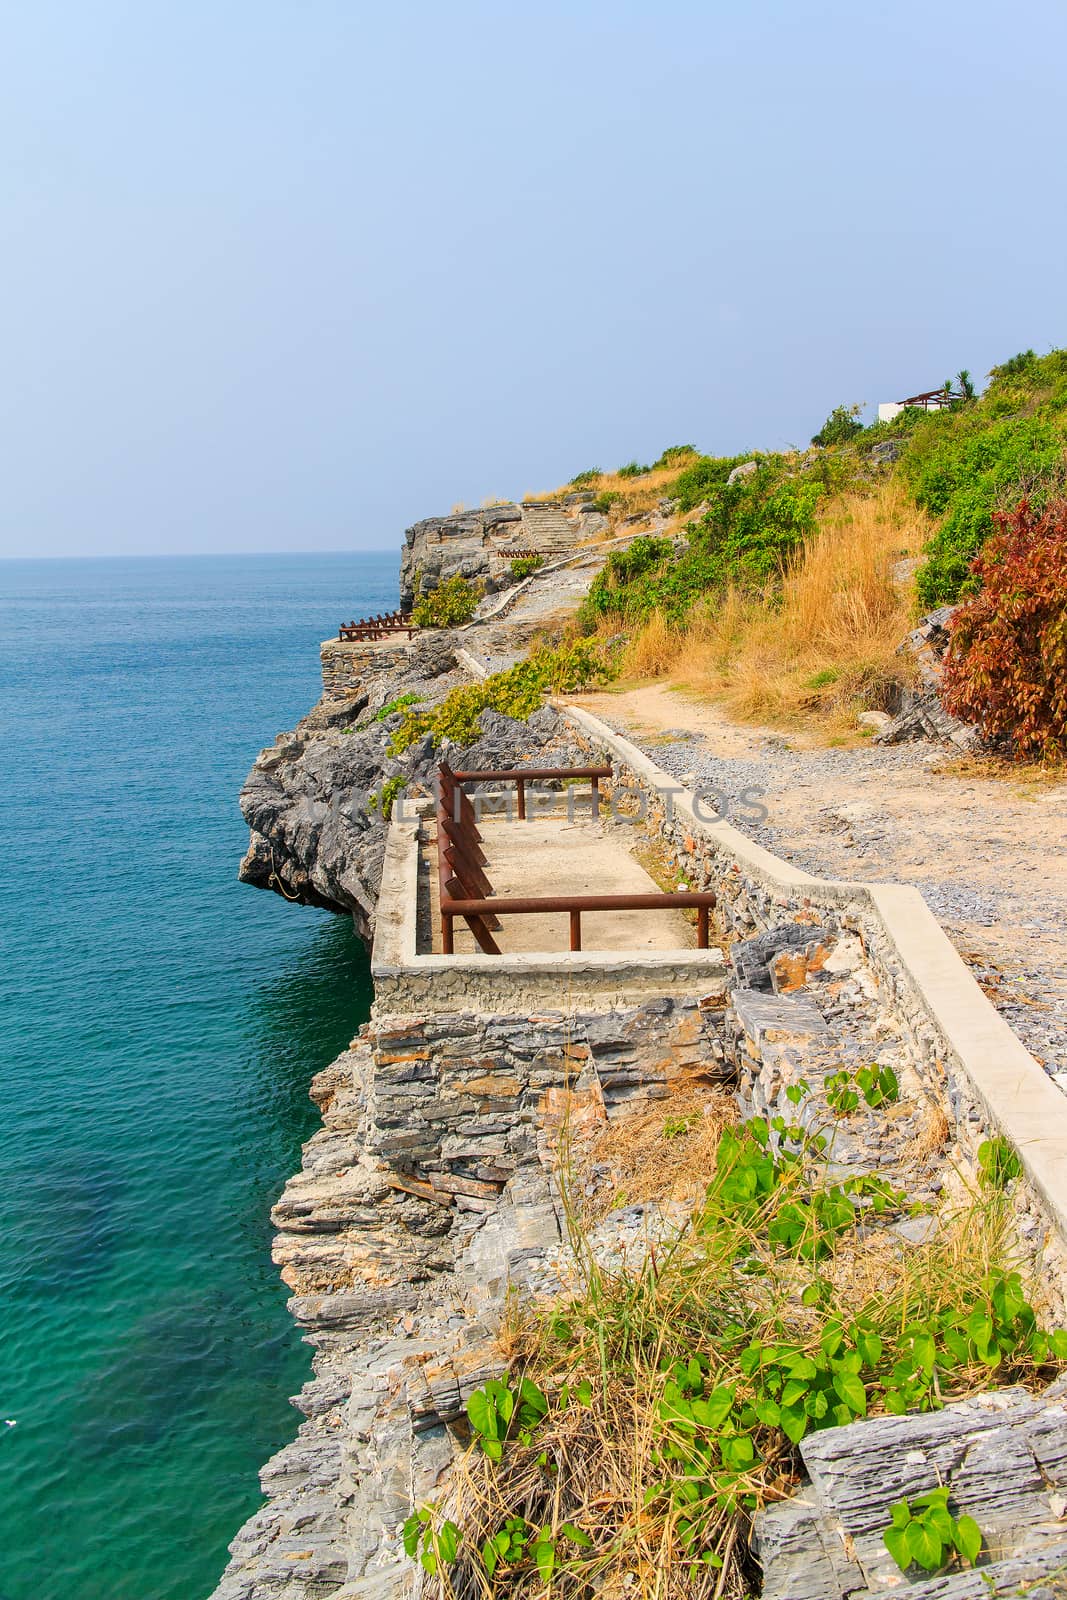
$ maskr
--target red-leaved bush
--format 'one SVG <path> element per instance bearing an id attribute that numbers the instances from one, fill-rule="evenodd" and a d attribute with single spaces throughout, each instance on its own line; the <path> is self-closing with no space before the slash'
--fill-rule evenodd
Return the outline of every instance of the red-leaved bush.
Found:
<path id="1" fill-rule="evenodd" d="M 1009 739 L 1019 757 L 1067 755 L 1067 500 L 1060 500 L 1036 511 L 1025 498 L 1013 511 L 995 516 L 996 530 L 970 565 L 981 586 L 976 594 L 960 605 L 952 618 L 940 694 L 947 709 L 962 720 L 977 725 L 987 737 Z"/>

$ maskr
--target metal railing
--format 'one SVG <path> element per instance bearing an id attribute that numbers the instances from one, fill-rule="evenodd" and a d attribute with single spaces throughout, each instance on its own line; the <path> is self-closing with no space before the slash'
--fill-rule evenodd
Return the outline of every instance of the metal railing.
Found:
<path id="1" fill-rule="evenodd" d="M 410 617 L 398 612 L 341 624 L 338 631 L 338 640 L 346 641 L 373 640 L 404 632 L 408 637 L 417 630 Z"/>
<path id="2" fill-rule="evenodd" d="M 612 772 L 610 765 L 580 768 L 531 768 L 451 772 L 450 776 L 458 784 L 469 782 L 514 782 L 516 786 L 518 818 L 526 821 L 526 783 L 531 782 L 542 782 L 555 779 L 589 779 L 591 783 L 592 816 L 596 820 L 599 816 L 599 782 L 601 778 L 611 778 Z"/>
<path id="3" fill-rule="evenodd" d="M 454 920 L 459 916 L 466 922 L 482 952 L 493 955 L 502 954 L 493 936 L 503 916 L 566 913 L 569 919 L 569 948 L 574 953 L 582 950 L 581 916 L 586 912 L 681 909 L 697 909 L 697 946 L 705 951 L 709 946 L 710 912 L 718 902 L 713 891 L 690 891 L 596 895 L 496 896 L 485 870 L 487 864 L 473 804 L 462 785 L 468 782 L 516 782 L 519 820 L 526 820 L 525 785 L 529 782 L 571 778 L 590 778 L 592 789 L 592 815 L 599 816 L 599 779 L 612 776 L 610 766 L 582 768 L 534 768 L 454 772 L 444 762 L 440 765 L 437 810 L 439 890 L 442 953 L 454 955 Z"/>

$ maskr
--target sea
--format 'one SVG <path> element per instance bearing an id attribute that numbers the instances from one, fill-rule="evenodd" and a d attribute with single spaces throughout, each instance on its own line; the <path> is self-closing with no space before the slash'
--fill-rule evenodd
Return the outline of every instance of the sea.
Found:
<path id="1" fill-rule="evenodd" d="M 320 693 L 318 646 L 344 619 L 396 606 L 398 554 L 394 553 L 0 561 L 0 1600 L 204 1600 L 218 1580 L 236 1529 L 262 1502 L 256 1472 L 301 1421 L 288 1401 L 310 1374 L 310 1353 L 285 1310 L 286 1293 L 271 1262 L 269 1211 L 318 1121 L 307 1092 L 312 1076 L 344 1048 L 370 1012 L 369 962 L 347 919 L 292 904 L 236 881 L 247 834 L 236 796 L 257 751 L 309 709 Z"/>

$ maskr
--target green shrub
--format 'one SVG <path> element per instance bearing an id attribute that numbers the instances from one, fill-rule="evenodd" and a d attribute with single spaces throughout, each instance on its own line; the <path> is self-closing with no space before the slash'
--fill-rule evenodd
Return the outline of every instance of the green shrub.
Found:
<path id="1" fill-rule="evenodd" d="M 471 583 L 458 574 L 444 580 L 435 588 L 417 598 L 411 612 L 412 623 L 419 627 L 454 627 L 470 621 L 485 590 L 484 583 Z"/>
<path id="2" fill-rule="evenodd" d="M 384 705 L 375 715 L 375 721 L 384 722 L 388 717 L 412 704 L 421 702 L 422 697 L 411 690 Z"/>
<path id="3" fill-rule="evenodd" d="M 520 557 L 512 560 L 509 567 L 510 577 L 515 581 L 520 581 L 530 576 L 544 565 L 544 558 L 538 555 L 524 557 Z"/>
<path id="4" fill-rule="evenodd" d="M 609 513 L 614 506 L 623 500 L 623 495 L 617 491 L 606 491 L 595 498 L 592 502 L 593 509 L 605 515 Z"/>
<path id="5" fill-rule="evenodd" d="M 697 457 L 699 453 L 692 444 L 670 446 L 660 455 L 652 465 L 652 470 L 660 470 L 678 466 Z"/>
<path id="6" fill-rule="evenodd" d="M 980 589 L 954 613 L 942 682 L 942 701 L 955 716 L 978 725 L 987 737 L 1010 739 L 1021 756 L 1061 756 L 1067 754 L 1067 501 L 1061 500 L 1039 511 L 1024 500 L 1012 514 L 996 516 L 997 531 L 971 565 Z"/>
<path id="7" fill-rule="evenodd" d="M 993 531 L 995 511 L 1002 497 L 1028 484 L 1040 491 L 1041 480 L 1053 480 L 1063 456 L 1062 436 L 1051 421 L 1033 416 L 1012 416 L 963 431 L 960 418 L 945 413 L 945 430 L 939 439 L 934 416 L 926 432 L 916 435 L 903 464 L 917 503 L 935 515 L 944 514 L 944 521 L 927 548 L 926 561 L 916 576 L 920 602 L 927 608 L 955 601 L 972 588 L 970 562 Z M 974 409 L 968 415 L 974 419 L 980 414 Z"/>
<path id="8" fill-rule="evenodd" d="M 808 471 L 787 477 L 779 459 L 768 460 L 766 470 L 727 486 L 725 479 L 733 462 L 714 462 L 715 484 L 705 490 L 709 505 L 701 520 L 687 529 L 687 545 L 678 550 L 670 541 L 641 536 L 626 551 L 613 556 L 594 582 L 579 614 L 582 625 L 589 631 L 601 617 L 615 617 L 626 623 L 642 620 L 654 610 L 661 610 L 669 623 L 680 623 L 696 599 L 734 584 L 760 587 L 777 579 L 804 537 L 814 529 L 820 499 L 840 480 L 840 471 L 828 458 Z"/>
<path id="9" fill-rule="evenodd" d="M 919 505 L 944 520 L 927 547 L 927 560 L 916 576 L 919 600 L 925 608 L 955 601 L 978 586 L 969 565 L 994 529 L 994 513 L 1026 496 L 1038 507 L 1062 489 L 1067 435 L 1067 350 L 1056 350 L 1041 358 L 1028 350 L 992 370 L 989 386 L 981 398 L 932 413 L 908 412 L 906 443 L 898 470 Z"/>
<path id="10" fill-rule="evenodd" d="M 681 472 L 678 478 L 671 487 L 671 495 L 682 512 L 688 512 L 705 501 L 714 490 L 724 487 L 732 467 L 747 457 L 723 458 L 700 456 Z"/>
<path id="11" fill-rule="evenodd" d="M 861 407 L 857 405 L 849 407 L 839 405 L 830 414 L 819 431 L 812 438 L 811 443 L 816 446 L 828 447 L 848 443 L 863 431 L 863 426 L 858 417 Z"/>
<path id="12" fill-rule="evenodd" d="M 602 475 L 601 468 L 591 468 L 578 473 L 570 480 L 570 486 L 576 488 L 586 488 L 597 482 Z"/>
<path id="13" fill-rule="evenodd" d="M 618 468 L 617 476 L 624 479 L 644 476 L 652 470 L 649 466 L 639 464 L 635 459 Z"/>
<path id="14" fill-rule="evenodd" d="M 407 779 L 401 774 L 397 774 L 384 782 L 380 791 L 368 793 L 367 805 L 371 811 L 379 812 L 383 820 L 387 821 L 391 818 L 394 801 L 399 793 L 406 785 Z"/>
<path id="15" fill-rule="evenodd" d="M 575 644 L 537 651 L 524 661 L 482 680 L 451 691 L 439 704 L 422 711 L 410 710 L 390 741 L 390 752 L 397 756 L 429 732 L 436 748 L 447 738 L 460 745 L 473 744 L 481 735 L 480 714 L 488 708 L 522 721 L 540 707 L 545 693 L 569 694 L 610 677 L 612 670 L 607 658 L 584 640 Z"/>
<path id="16" fill-rule="evenodd" d="M 648 535 L 639 535 L 626 549 L 613 551 L 604 567 L 592 584 L 589 592 L 578 613 L 581 626 L 591 629 L 600 616 L 614 616 L 624 619 L 643 614 L 639 607 L 639 599 L 650 574 L 659 572 L 672 556 L 674 546 L 669 539 Z"/>

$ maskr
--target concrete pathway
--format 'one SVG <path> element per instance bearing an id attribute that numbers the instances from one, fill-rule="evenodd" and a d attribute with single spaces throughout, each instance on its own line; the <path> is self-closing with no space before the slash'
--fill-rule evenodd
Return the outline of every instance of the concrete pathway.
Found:
<path id="1" fill-rule="evenodd" d="M 510 822 L 483 817 L 479 826 L 487 859 L 486 871 L 497 896 L 651 893 L 661 890 L 625 846 L 622 829 L 601 826 L 583 818 L 569 824 L 564 816 Z M 582 942 L 584 951 L 665 951 L 696 948 L 695 913 L 669 910 L 582 914 Z M 569 948 L 569 923 L 567 913 L 504 916 L 494 937 L 503 953 L 564 952 Z M 436 871 L 428 872 L 435 952 L 440 949 Z M 473 952 L 477 947 L 466 925 L 458 920 L 455 925 L 455 952 Z M 436 863 L 436 840 L 429 842 L 427 858 Z"/>

